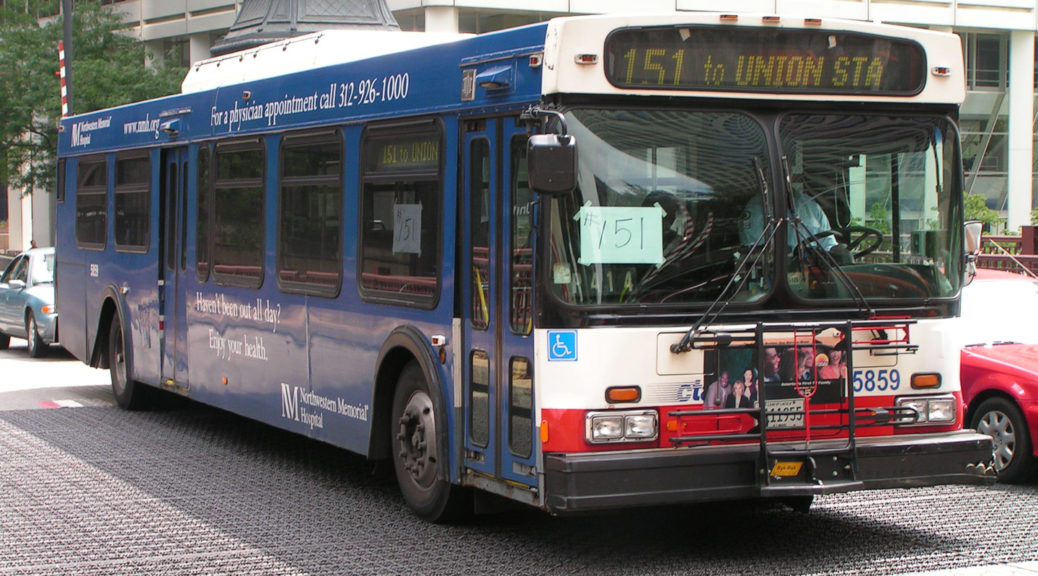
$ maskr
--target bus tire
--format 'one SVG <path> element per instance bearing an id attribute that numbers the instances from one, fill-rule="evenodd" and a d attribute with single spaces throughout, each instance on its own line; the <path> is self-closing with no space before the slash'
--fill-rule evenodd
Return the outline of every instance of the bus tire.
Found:
<path id="1" fill-rule="evenodd" d="M 39 358 L 45 355 L 47 351 L 47 345 L 39 334 L 38 326 L 32 311 L 27 311 L 25 325 L 26 329 L 27 349 L 28 355 L 32 358 Z"/>
<path id="2" fill-rule="evenodd" d="M 107 345 L 108 363 L 113 394 L 117 403 L 121 408 L 132 411 L 146 409 L 148 402 L 146 386 L 129 378 L 128 364 L 126 360 L 125 343 L 120 319 L 117 313 L 112 317 Z"/>
<path id="3" fill-rule="evenodd" d="M 788 506 L 795 512 L 804 514 L 809 513 L 814 499 L 814 495 L 808 495 L 804 496 L 791 496 L 784 498 L 784 503 Z"/>
<path id="4" fill-rule="evenodd" d="M 1018 407 L 1012 402 L 1002 397 L 993 397 L 982 402 L 973 415 L 971 426 L 979 432 L 992 437 L 993 443 L 993 461 L 998 481 L 1006 483 L 1016 483 L 1029 478 L 1036 468 L 1032 450 L 1032 440 L 1029 436 L 1027 423 Z"/>
<path id="5" fill-rule="evenodd" d="M 457 521 L 466 516 L 471 509 L 471 504 L 464 489 L 453 485 L 439 473 L 441 458 L 446 458 L 446 446 L 440 446 L 437 433 L 437 413 L 422 371 L 417 362 L 411 361 L 405 366 L 400 375 L 394 392 L 391 423 L 391 441 L 394 469 L 399 487 L 406 503 L 416 515 L 428 521 L 439 523 Z"/>

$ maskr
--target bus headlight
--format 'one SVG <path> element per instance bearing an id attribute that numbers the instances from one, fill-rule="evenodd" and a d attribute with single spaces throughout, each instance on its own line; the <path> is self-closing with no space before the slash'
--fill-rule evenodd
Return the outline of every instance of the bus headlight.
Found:
<path id="1" fill-rule="evenodd" d="M 944 396 L 915 396 L 898 398 L 896 402 L 897 407 L 912 408 L 918 415 L 918 419 L 914 425 L 941 425 L 954 424 L 956 420 L 957 406 L 955 396 Z"/>
<path id="2" fill-rule="evenodd" d="M 623 442 L 641 442 L 654 440 L 658 435 L 658 418 L 655 411 L 647 410 L 637 411 L 593 412 L 586 414 L 586 438 L 588 442 L 596 444 Z"/>

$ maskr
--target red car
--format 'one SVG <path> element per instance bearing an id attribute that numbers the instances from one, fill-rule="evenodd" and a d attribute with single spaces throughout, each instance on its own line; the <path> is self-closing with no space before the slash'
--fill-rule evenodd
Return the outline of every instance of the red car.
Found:
<path id="1" fill-rule="evenodd" d="M 996 271 L 980 270 L 974 281 L 962 291 L 962 334 L 965 344 L 961 351 L 961 381 L 964 400 L 967 405 L 966 421 L 978 431 L 991 436 L 994 441 L 994 464 L 1001 482 L 1016 482 L 1027 479 L 1038 467 L 1038 450 L 1034 441 L 1038 438 L 1038 281 L 1028 276 Z"/>

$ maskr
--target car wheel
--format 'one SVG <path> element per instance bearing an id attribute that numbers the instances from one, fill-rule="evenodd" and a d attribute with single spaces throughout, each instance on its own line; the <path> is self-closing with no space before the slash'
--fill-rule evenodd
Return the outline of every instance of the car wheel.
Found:
<path id="1" fill-rule="evenodd" d="M 26 328 L 27 350 L 30 357 L 37 358 L 44 356 L 47 350 L 47 345 L 43 340 L 39 333 L 38 326 L 32 311 L 30 309 L 26 316 Z"/>
<path id="2" fill-rule="evenodd" d="M 9 348 L 10 341 L 10 337 L 5 334 L 0 334 L 0 350 L 5 350 Z"/>
<path id="3" fill-rule="evenodd" d="M 999 481 L 1010 483 L 1017 482 L 1029 476 L 1034 468 L 1034 461 L 1032 453 L 1032 442 L 1028 432 L 1027 424 L 1022 414 L 1015 404 L 1003 398 L 996 397 L 984 401 L 978 408 L 972 420 L 972 428 L 993 438 L 993 462 Z"/>
<path id="4" fill-rule="evenodd" d="M 440 459 L 446 453 L 439 445 L 436 425 L 438 416 L 422 372 L 417 362 L 410 362 L 404 369 L 399 378 L 394 395 L 391 424 L 394 469 L 400 489 L 407 504 L 420 517 L 431 522 L 447 522 L 461 519 L 472 506 L 467 499 L 467 491 L 452 485 L 439 474 Z"/>
<path id="5" fill-rule="evenodd" d="M 141 410 L 148 407 L 149 399 L 147 386 L 134 381 L 129 378 L 129 374 L 122 328 L 119 316 L 115 315 L 112 319 L 109 330 L 108 349 L 108 363 L 113 393 L 117 403 L 122 408 L 128 410 Z"/>

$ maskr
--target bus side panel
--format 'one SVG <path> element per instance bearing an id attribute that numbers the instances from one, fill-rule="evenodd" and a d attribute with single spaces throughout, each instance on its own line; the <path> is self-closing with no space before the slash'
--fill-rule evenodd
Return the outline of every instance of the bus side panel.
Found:
<path id="1" fill-rule="evenodd" d="M 287 294 L 279 290 L 276 279 L 277 213 L 275 161 L 279 139 L 267 137 L 264 142 L 266 167 L 263 196 L 263 244 L 265 248 L 261 286 L 255 288 L 219 284 L 215 276 L 220 265 L 214 264 L 213 275 L 200 283 L 194 273 L 183 274 L 178 294 L 186 307 L 188 359 L 189 395 L 194 399 L 273 425 L 306 435 L 320 424 L 316 410 L 305 401 L 311 399 L 307 375 L 306 297 L 298 294 Z M 188 227 L 192 245 L 191 254 L 196 249 L 197 199 L 189 204 Z M 277 417 L 284 411 L 294 416 L 291 421 Z"/>
<path id="2" fill-rule="evenodd" d="M 85 286 L 87 270 L 82 261 L 82 254 L 76 246 L 75 237 L 75 179 L 77 159 L 71 157 L 66 164 L 66 171 L 64 201 L 56 203 L 56 267 L 55 302 L 59 315 L 59 339 L 63 347 L 79 360 L 89 363 L 90 359 L 88 355 L 90 348 L 87 339 L 87 332 L 84 328 L 85 322 Z"/>

